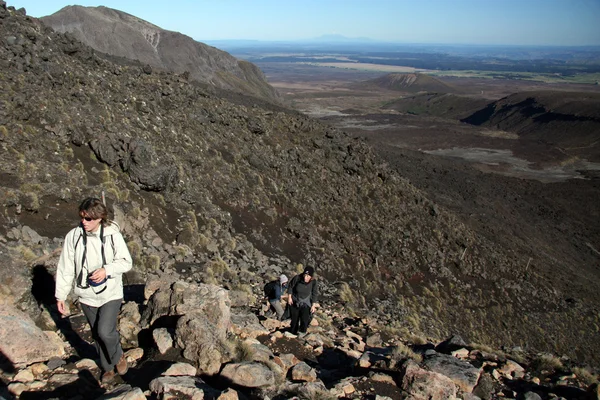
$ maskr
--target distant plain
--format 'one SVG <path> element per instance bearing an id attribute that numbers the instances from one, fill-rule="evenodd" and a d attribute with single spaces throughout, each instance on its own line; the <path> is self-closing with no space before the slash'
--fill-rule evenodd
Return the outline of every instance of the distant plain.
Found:
<path id="1" fill-rule="evenodd" d="M 233 45 L 225 49 L 258 65 L 265 73 L 270 84 L 277 89 L 288 106 L 317 118 L 327 119 L 331 123 L 355 135 L 366 136 L 373 140 L 383 140 L 393 146 L 466 160 L 482 171 L 535 179 L 545 182 L 580 177 L 579 170 L 600 171 L 600 164 L 558 155 L 556 151 L 538 143 L 515 140 L 514 133 L 473 126 L 459 122 L 456 118 L 441 118 L 432 114 L 404 113 L 384 107 L 389 102 L 426 92 L 428 88 L 410 87 L 403 89 L 370 85 L 365 82 L 393 73 L 400 74 L 421 74 L 433 77 L 447 84 L 451 93 L 461 97 L 491 102 L 518 92 L 541 91 L 600 92 L 600 48 L 514 48 L 494 47 L 487 49 L 476 47 L 429 47 L 407 46 L 396 49 L 388 46 L 361 44 L 326 44 L 279 48 L 277 44 L 263 46 L 241 47 Z"/>

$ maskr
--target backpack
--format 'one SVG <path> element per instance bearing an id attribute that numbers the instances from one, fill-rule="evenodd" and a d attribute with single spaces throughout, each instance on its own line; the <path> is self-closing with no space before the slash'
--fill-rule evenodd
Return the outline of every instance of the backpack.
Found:
<path id="1" fill-rule="evenodd" d="M 265 285 L 263 289 L 264 289 L 264 293 L 265 297 L 272 297 L 272 294 L 274 294 L 275 288 L 276 286 L 279 282 L 276 280 L 272 281 L 271 281 L 266 284 Z"/>

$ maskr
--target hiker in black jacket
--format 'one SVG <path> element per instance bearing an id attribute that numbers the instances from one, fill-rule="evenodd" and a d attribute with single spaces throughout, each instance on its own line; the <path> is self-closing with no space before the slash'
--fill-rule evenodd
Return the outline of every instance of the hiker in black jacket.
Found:
<path id="1" fill-rule="evenodd" d="M 290 308 L 291 318 L 291 325 L 290 329 L 291 333 L 303 336 L 306 332 L 312 315 L 315 311 L 317 306 L 318 292 L 317 282 L 314 278 L 314 267 L 307 266 L 302 274 L 296 276 L 292 279 L 288 288 L 288 300 Z"/>
<path id="2" fill-rule="evenodd" d="M 285 312 L 281 302 L 281 298 L 285 289 L 287 288 L 288 280 L 287 276 L 283 273 L 278 279 L 270 282 L 266 284 L 264 288 L 265 296 L 268 302 L 270 310 L 274 311 L 277 318 L 280 322 L 282 320 Z"/>

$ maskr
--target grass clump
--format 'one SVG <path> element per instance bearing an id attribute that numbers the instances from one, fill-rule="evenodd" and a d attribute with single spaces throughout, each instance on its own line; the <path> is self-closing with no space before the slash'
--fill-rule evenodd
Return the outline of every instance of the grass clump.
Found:
<path id="1" fill-rule="evenodd" d="M 551 354 L 541 354 L 533 360 L 532 365 L 537 372 L 553 372 L 558 371 L 563 369 L 563 364 L 559 358 Z"/>
<path id="2" fill-rule="evenodd" d="M 40 206 L 40 203 L 39 198 L 37 194 L 33 192 L 28 192 L 24 194 L 24 199 L 23 204 L 26 210 L 34 212 L 39 210 Z"/>
<path id="3" fill-rule="evenodd" d="M 595 383 L 598 383 L 598 377 L 589 370 L 589 369 L 581 367 L 575 367 L 574 369 L 573 367 L 573 372 L 577 377 L 578 379 L 584 383 L 589 386 Z"/>
<path id="4" fill-rule="evenodd" d="M 19 194 L 16 192 L 12 190 L 6 190 L 3 194 L 1 198 L 2 203 L 5 207 L 12 206 L 19 204 Z"/>
<path id="5" fill-rule="evenodd" d="M 134 261 L 135 260 L 139 260 L 141 255 L 141 246 L 138 242 L 134 241 L 127 242 L 127 246 L 131 255 Z"/>
<path id="6" fill-rule="evenodd" d="M 256 351 L 250 344 L 244 341 L 237 337 L 236 337 L 230 341 L 230 350 L 234 360 L 236 362 L 252 361 Z"/>
<path id="7" fill-rule="evenodd" d="M 225 278 L 230 278 L 232 275 L 229 265 L 224 260 L 219 257 L 215 259 L 208 262 L 206 266 L 206 271 L 216 277 Z"/>
<path id="8" fill-rule="evenodd" d="M 394 347 L 391 356 L 391 360 L 390 367 L 394 368 L 402 364 L 405 360 L 411 359 L 418 363 L 422 363 L 422 355 L 413 351 L 410 347 L 402 343 L 401 343 Z"/>
<path id="9" fill-rule="evenodd" d="M 27 263 L 33 262 L 37 257 L 33 250 L 25 246 L 21 245 L 16 248 L 16 250 L 20 255 L 23 260 Z"/>
<path id="10" fill-rule="evenodd" d="M 161 261 L 160 257 L 157 255 L 153 254 L 146 257 L 143 264 L 144 264 L 144 268 L 148 271 L 155 271 L 159 270 Z"/>

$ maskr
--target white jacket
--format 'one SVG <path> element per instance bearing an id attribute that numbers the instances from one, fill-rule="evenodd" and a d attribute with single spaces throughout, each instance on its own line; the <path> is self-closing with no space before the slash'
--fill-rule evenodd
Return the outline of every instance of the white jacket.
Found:
<path id="1" fill-rule="evenodd" d="M 88 233 L 85 241 L 83 237 L 86 233 L 81 226 L 74 228 L 66 235 L 56 274 L 56 287 L 55 296 L 57 300 L 65 300 L 73 287 L 74 293 L 81 303 L 95 307 L 99 307 L 110 301 L 124 298 L 123 289 L 122 274 L 132 269 L 132 259 L 126 244 L 116 224 L 110 224 L 103 228 L 105 265 L 102 261 L 102 242 L 100 238 L 100 227 L 96 232 Z M 105 284 L 96 287 L 88 285 L 87 278 L 88 273 L 102 267 L 106 268 L 107 280 Z M 78 281 L 81 273 L 82 282 Z"/>

